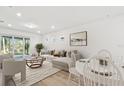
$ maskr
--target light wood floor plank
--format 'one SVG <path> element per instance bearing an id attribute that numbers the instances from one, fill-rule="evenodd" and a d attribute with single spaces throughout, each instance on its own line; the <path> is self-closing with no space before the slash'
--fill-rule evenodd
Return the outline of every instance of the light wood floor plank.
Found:
<path id="1" fill-rule="evenodd" d="M 69 72 L 61 71 L 60 71 L 55 74 L 50 76 L 45 79 L 38 82 L 32 85 L 35 86 L 75 86 L 78 84 L 76 82 L 78 81 L 76 80 L 72 77 L 71 81 L 69 83 L 67 82 L 68 80 Z"/>

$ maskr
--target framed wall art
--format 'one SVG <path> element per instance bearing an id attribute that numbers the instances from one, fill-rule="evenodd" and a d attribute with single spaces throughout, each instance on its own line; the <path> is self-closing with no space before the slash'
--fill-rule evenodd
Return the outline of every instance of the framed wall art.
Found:
<path id="1" fill-rule="evenodd" d="M 70 34 L 70 46 L 87 46 L 87 31 L 82 31 L 84 32 L 79 32 Z"/>

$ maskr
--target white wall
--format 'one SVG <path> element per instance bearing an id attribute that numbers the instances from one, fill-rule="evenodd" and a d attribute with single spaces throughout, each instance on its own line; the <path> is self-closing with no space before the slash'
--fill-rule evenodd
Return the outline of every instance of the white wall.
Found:
<path id="1" fill-rule="evenodd" d="M 64 30 L 47 34 L 43 37 L 42 41 L 47 48 L 50 49 L 59 49 L 57 50 L 64 49 L 69 50 L 73 49 L 77 49 L 86 57 L 90 56 L 94 54 L 101 49 L 107 49 L 111 52 L 113 56 L 124 56 L 124 16 L 117 16 L 119 17 L 107 18 L 94 22 L 80 26 Z M 80 31 L 88 31 L 88 46 L 74 47 L 69 45 L 69 37 L 70 33 L 78 32 L 82 32 Z M 60 36 L 64 36 L 65 38 L 65 40 L 60 40 Z M 48 42 L 47 40 L 48 38 Z"/>
<path id="2" fill-rule="evenodd" d="M 15 36 L 22 37 L 26 37 L 30 38 L 31 42 L 30 40 L 30 53 L 34 53 L 35 51 L 35 46 L 36 44 L 41 42 L 41 36 L 36 34 L 22 31 L 17 31 L 13 30 L 0 27 L 0 35 L 6 35 Z"/>

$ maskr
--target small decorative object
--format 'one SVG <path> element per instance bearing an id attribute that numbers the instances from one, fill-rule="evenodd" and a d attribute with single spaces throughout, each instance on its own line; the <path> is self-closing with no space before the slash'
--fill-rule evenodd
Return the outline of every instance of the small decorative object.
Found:
<path id="1" fill-rule="evenodd" d="M 82 31 L 84 32 L 72 33 L 70 36 L 70 45 L 73 46 L 87 46 L 87 31 Z"/>
<path id="2" fill-rule="evenodd" d="M 37 43 L 35 47 L 38 54 L 39 57 L 40 55 L 41 49 L 43 49 L 44 48 L 42 43 L 39 43 L 38 45 Z"/>

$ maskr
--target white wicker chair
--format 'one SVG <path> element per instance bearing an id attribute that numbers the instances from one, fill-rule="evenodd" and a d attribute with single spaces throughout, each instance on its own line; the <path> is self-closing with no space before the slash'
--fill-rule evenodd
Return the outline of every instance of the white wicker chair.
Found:
<path id="1" fill-rule="evenodd" d="M 97 86 L 95 85 L 102 86 L 100 85 L 105 86 L 111 86 L 122 85 L 122 80 L 123 80 L 120 72 L 118 68 L 113 64 L 111 54 L 110 52 L 104 49 L 100 51 L 99 51 L 97 55 L 90 59 L 90 63 L 86 63 L 84 69 L 84 85 L 93 86 Z"/>
<path id="2" fill-rule="evenodd" d="M 75 75 L 78 79 L 78 85 L 80 85 L 80 75 L 77 71 L 75 67 L 76 64 L 74 63 L 77 61 L 74 53 L 71 53 L 71 57 L 73 61 L 71 62 L 69 62 L 68 66 L 69 64 L 69 72 L 68 83 L 69 83 L 72 75 Z"/>

